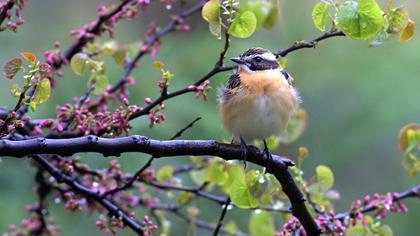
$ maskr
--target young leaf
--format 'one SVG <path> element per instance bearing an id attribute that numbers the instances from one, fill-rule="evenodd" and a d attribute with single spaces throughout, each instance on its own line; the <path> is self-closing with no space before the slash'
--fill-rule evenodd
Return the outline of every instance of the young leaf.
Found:
<path id="1" fill-rule="evenodd" d="M 220 21 L 219 16 L 220 18 L 220 5 L 219 0 L 210 0 L 203 6 L 202 11 L 202 18 L 208 22 L 218 22 Z"/>
<path id="2" fill-rule="evenodd" d="M 215 159 L 212 161 L 211 161 L 207 170 L 206 179 L 206 181 L 219 185 L 224 185 L 228 179 L 230 177 L 229 176 L 225 169 L 224 163 Z"/>
<path id="3" fill-rule="evenodd" d="M 43 79 L 41 79 L 37 84 L 36 89 L 34 95 L 32 99 L 32 102 L 36 104 L 36 105 L 41 104 L 47 101 L 50 96 L 51 91 L 51 87 L 49 79 L 45 78 Z"/>
<path id="4" fill-rule="evenodd" d="M 123 65 L 125 60 L 125 58 L 127 54 L 127 50 L 123 48 L 121 48 L 117 49 L 113 54 L 113 57 L 115 62 L 120 65 Z"/>
<path id="5" fill-rule="evenodd" d="M 333 186 L 334 182 L 334 177 L 333 173 L 329 167 L 322 165 L 318 165 L 316 168 L 316 174 L 317 180 L 323 190 L 327 190 L 331 188 Z"/>
<path id="6" fill-rule="evenodd" d="M 246 11 L 242 13 L 237 15 L 235 19 L 230 26 L 228 32 L 232 35 L 239 38 L 247 38 L 251 36 L 255 31 L 257 26 L 257 21 L 256 17 L 254 13 L 250 11 Z"/>
<path id="7" fill-rule="evenodd" d="M 261 211 L 257 212 L 255 211 L 251 214 L 249 222 L 249 231 L 251 236 L 270 236 L 275 235 L 275 230 L 273 218 L 272 213 L 267 211 Z"/>
<path id="8" fill-rule="evenodd" d="M 3 68 L 3 72 L 6 78 L 9 79 L 13 79 L 13 78 L 16 74 L 22 67 L 23 62 L 22 61 L 20 58 L 14 58 L 6 63 Z"/>
<path id="9" fill-rule="evenodd" d="M 415 22 L 413 20 L 409 19 L 407 24 L 405 28 L 401 31 L 400 36 L 400 40 L 404 42 L 411 40 L 413 38 L 415 30 Z"/>
<path id="10" fill-rule="evenodd" d="M 369 232 L 367 228 L 361 223 L 359 222 L 355 225 L 353 225 L 349 227 L 345 235 L 348 236 L 369 236 Z"/>
<path id="11" fill-rule="evenodd" d="M 220 40 L 221 38 L 221 26 L 220 22 L 209 22 L 209 29 L 210 33 L 216 37 L 216 38 Z"/>
<path id="12" fill-rule="evenodd" d="M 158 171 L 156 175 L 157 181 L 161 182 L 162 181 L 168 181 L 172 178 L 173 172 L 173 167 L 171 166 L 168 165 L 161 167 Z"/>
<path id="13" fill-rule="evenodd" d="M 379 227 L 377 231 L 378 236 L 393 236 L 393 232 L 390 226 L 386 225 L 383 225 Z"/>
<path id="14" fill-rule="evenodd" d="M 10 93 L 11 91 L 12 96 L 17 97 L 19 97 L 21 95 L 22 91 L 22 90 L 19 85 L 20 84 L 15 83 L 13 84 L 12 84 L 10 88 Z"/>
<path id="15" fill-rule="evenodd" d="M 388 33 L 397 33 L 403 30 L 406 26 L 408 22 L 409 16 L 407 8 L 403 7 L 400 7 L 396 8 L 388 9 L 387 16 L 386 14 L 389 24 L 387 30 Z"/>
<path id="16" fill-rule="evenodd" d="M 87 55 L 84 53 L 76 53 L 71 59 L 70 64 L 71 68 L 75 74 L 80 75 L 78 76 L 83 76 L 84 69 L 86 65 L 87 60 L 89 59 Z"/>
<path id="17" fill-rule="evenodd" d="M 165 64 L 162 62 L 157 60 L 152 62 L 155 68 L 159 70 L 161 70 L 165 68 Z"/>
<path id="18" fill-rule="evenodd" d="M 243 169 L 242 171 L 238 171 L 234 174 L 236 175 L 234 179 L 230 185 L 230 188 L 229 195 L 233 203 L 240 208 L 254 208 L 258 206 L 258 200 L 252 194 L 249 189 L 245 179 L 245 174 Z"/>
<path id="19" fill-rule="evenodd" d="M 37 59 L 36 55 L 32 54 L 34 53 L 26 52 L 25 51 L 20 53 L 23 58 L 29 62 L 34 64 L 35 62 L 36 64 Z"/>
<path id="20" fill-rule="evenodd" d="M 98 96 L 103 94 L 105 91 L 109 83 L 108 77 L 105 75 L 99 74 L 101 75 L 97 75 L 94 79 L 95 79 L 95 86 L 93 92 L 93 94 Z"/>
<path id="21" fill-rule="evenodd" d="M 312 11 L 312 19 L 314 24 L 319 30 L 323 32 L 325 31 L 326 19 L 328 15 L 328 11 L 330 6 L 331 5 L 324 2 L 318 2 L 314 7 Z"/>
<path id="22" fill-rule="evenodd" d="M 401 151 L 404 153 L 409 146 L 408 137 L 408 131 L 411 130 L 420 131 L 420 124 L 415 123 L 411 123 L 404 126 L 404 127 L 400 129 L 399 134 L 399 146 Z"/>
<path id="23" fill-rule="evenodd" d="M 343 32 L 348 36 L 353 39 L 362 40 L 371 40 L 375 38 L 378 33 L 382 30 L 385 23 L 384 17 L 382 16 L 382 12 L 379 6 L 375 0 L 359 0 L 359 2 L 351 1 L 347 1 L 342 4 L 339 8 L 337 15 L 338 24 Z"/>

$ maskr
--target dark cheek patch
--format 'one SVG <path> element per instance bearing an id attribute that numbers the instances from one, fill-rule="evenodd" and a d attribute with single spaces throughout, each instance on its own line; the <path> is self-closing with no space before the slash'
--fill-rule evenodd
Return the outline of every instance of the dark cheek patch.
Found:
<path id="1" fill-rule="evenodd" d="M 279 67 L 278 63 L 275 61 L 262 61 L 264 62 L 257 63 L 255 62 L 251 63 L 250 70 L 255 71 L 263 70 L 276 69 Z"/>

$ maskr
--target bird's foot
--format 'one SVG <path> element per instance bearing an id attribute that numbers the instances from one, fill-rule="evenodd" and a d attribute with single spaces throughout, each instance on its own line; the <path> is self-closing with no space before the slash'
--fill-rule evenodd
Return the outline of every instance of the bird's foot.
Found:
<path id="1" fill-rule="evenodd" d="M 269 150 L 265 139 L 263 139 L 264 147 L 263 151 L 263 155 L 267 158 L 267 166 L 266 164 L 264 174 L 266 174 L 268 169 L 270 168 L 270 165 L 273 160 L 273 158 Z"/>
<path id="2" fill-rule="evenodd" d="M 241 156 L 244 164 L 244 170 L 246 167 L 247 155 L 250 153 L 252 153 L 252 151 L 248 145 L 246 144 L 245 140 L 241 137 L 239 137 L 240 141 L 241 150 L 242 150 Z"/>

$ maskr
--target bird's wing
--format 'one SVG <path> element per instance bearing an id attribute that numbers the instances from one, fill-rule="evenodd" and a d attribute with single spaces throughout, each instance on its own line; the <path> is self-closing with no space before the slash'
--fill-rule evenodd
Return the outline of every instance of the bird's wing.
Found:
<path id="1" fill-rule="evenodd" d="M 230 98 L 231 94 L 235 88 L 240 87 L 238 86 L 242 83 L 241 82 L 239 78 L 239 74 L 236 73 L 236 74 L 231 75 L 226 86 L 227 87 L 221 88 L 219 90 L 219 100 L 222 102 L 227 100 Z"/>
<path id="2" fill-rule="evenodd" d="M 240 75 L 236 73 L 236 74 L 231 75 L 228 81 L 228 83 L 226 87 L 226 89 L 233 89 L 239 86 L 241 82 L 239 76 Z"/>

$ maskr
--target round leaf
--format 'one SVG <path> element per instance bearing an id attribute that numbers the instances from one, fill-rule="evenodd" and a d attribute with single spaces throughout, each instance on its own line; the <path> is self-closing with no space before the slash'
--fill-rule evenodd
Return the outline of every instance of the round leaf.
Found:
<path id="1" fill-rule="evenodd" d="M 14 58 L 6 63 L 3 68 L 3 72 L 6 78 L 9 79 L 13 79 L 13 78 L 16 74 L 22 67 L 23 62 L 22 61 L 20 58 Z"/>
<path id="2" fill-rule="evenodd" d="M 202 11 L 202 18 L 208 22 L 219 22 L 220 10 L 220 4 L 218 0 L 210 0 L 203 6 Z"/>
<path id="3" fill-rule="evenodd" d="M 281 134 L 279 138 L 281 143 L 289 144 L 295 141 L 301 136 L 305 129 L 307 124 L 308 118 L 307 112 L 303 109 L 299 109 L 295 111 L 295 112 L 292 116 L 285 131 Z"/>
<path id="4" fill-rule="evenodd" d="M 246 11 L 236 16 L 236 17 L 229 28 L 228 32 L 232 35 L 239 38 L 247 38 L 251 36 L 255 31 L 257 26 L 257 21 L 256 17 L 254 13 L 250 11 Z"/>
<path id="5" fill-rule="evenodd" d="M 401 129 L 399 133 L 399 146 L 401 151 L 404 152 L 405 152 L 409 145 L 408 138 L 408 131 L 411 130 L 416 130 L 416 131 L 420 130 L 420 124 L 412 123 L 406 125 L 402 128 Z"/>
<path id="6" fill-rule="evenodd" d="M 337 16 L 338 24 L 343 32 L 348 36 L 353 39 L 364 40 L 372 40 L 383 28 L 385 21 L 382 15 L 382 12 L 379 6 L 375 0 L 359 0 L 359 2 L 351 1 L 347 1 L 342 4 L 339 8 Z"/>
<path id="7" fill-rule="evenodd" d="M 333 173 L 329 167 L 322 165 L 318 165 L 316 168 L 316 174 L 317 180 L 323 190 L 327 190 L 331 188 L 333 186 L 334 182 L 334 177 Z"/>
<path id="8" fill-rule="evenodd" d="M 93 92 L 93 94 L 98 96 L 103 94 L 105 91 L 109 83 L 108 77 L 105 75 L 98 75 L 94 78 L 95 80 L 95 86 Z"/>
<path id="9" fill-rule="evenodd" d="M 403 7 L 401 7 L 397 8 L 389 9 L 389 12 L 387 13 L 387 17 L 389 24 L 387 31 L 389 33 L 397 33 L 404 29 L 406 26 L 408 22 L 409 16 L 407 8 Z"/>
<path id="10" fill-rule="evenodd" d="M 324 32 L 325 31 L 326 19 L 327 15 L 328 17 L 328 12 L 330 5 L 324 2 L 318 2 L 314 7 L 312 11 L 312 19 L 314 24 L 320 31 Z"/>
<path id="11" fill-rule="evenodd" d="M 36 104 L 41 104 L 48 100 L 49 97 L 51 92 L 51 87 L 49 79 L 48 79 L 44 78 L 46 79 L 41 79 L 37 84 L 35 92 L 33 97 L 32 102 Z"/>
<path id="12" fill-rule="evenodd" d="M 83 76 L 84 69 L 87 61 L 88 60 L 88 56 L 84 53 L 76 53 L 71 59 L 70 64 L 71 68 L 75 74 L 80 75 L 78 76 Z"/>
<path id="13" fill-rule="evenodd" d="M 173 167 L 169 165 L 168 165 L 161 167 L 158 171 L 156 175 L 157 181 L 161 182 L 162 181 L 168 181 L 172 178 L 173 174 Z"/>
<path id="14" fill-rule="evenodd" d="M 230 184 L 229 195 L 233 203 L 240 208 L 254 208 L 258 206 L 258 200 L 252 194 L 249 189 L 245 179 L 245 175 L 244 170 L 240 171 L 236 171 L 236 173 L 234 173 L 235 177 L 232 183 Z"/>

